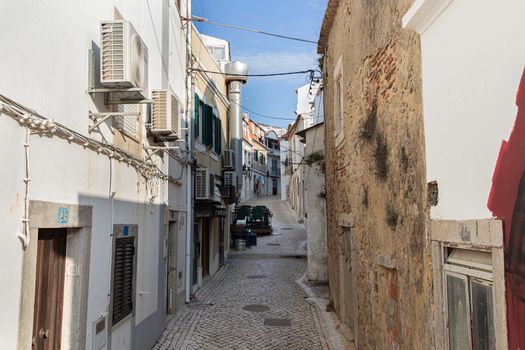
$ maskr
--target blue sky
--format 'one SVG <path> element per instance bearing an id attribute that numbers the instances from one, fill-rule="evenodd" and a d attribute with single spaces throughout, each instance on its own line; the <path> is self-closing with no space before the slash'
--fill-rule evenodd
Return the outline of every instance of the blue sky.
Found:
<path id="1" fill-rule="evenodd" d="M 274 33 L 317 41 L 326 4 L 325 0 L 193 0 L 193 14 L 216 22 L 246 27 Z M 250 73 L 255 74 L 316 69 L 317 63 L 316 45 L 280 39 L 262 35 L 200 23 L 195 24 L 201 33 L 230 41 L 233 60 L 237 60 L 250 64 Z M 295 89 L 309 82 L 305 75 L 271 78 L 250 78 L 243 92 L 243 105 L 256 112 L 271 116 L 293 119 L 296 105 Z M 285 127 L 292 121 L 262 118 L 251 114 L 252 119 L 264 123 Z"/>

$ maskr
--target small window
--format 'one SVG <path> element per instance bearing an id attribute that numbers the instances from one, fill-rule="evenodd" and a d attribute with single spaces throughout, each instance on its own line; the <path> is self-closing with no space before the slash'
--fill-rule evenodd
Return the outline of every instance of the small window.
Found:
<path id="1" fill-rule="evenodd" d="M 221 46 L 215 46 L 213 50 L 213 55 L 216 60 L 220 61 L 224 61 L 225 59 L 225 47 Z"/>
<path id="2" fill-rule="evenodd" d="M 492 254 L 488 252 L 448 248 L 445 257 L 445 286 L 447 305 L 446 309 L 449 338 L 449 349 L 479 349 L 490 350 L 495 349 L 495 338 L 493 308 L 492 271 Z"/>
<path id="3" fill-rule="evenodd" d="M 113 283 L 113 290 L 112 294 L 113 298 L 112 325 L 116 324 L 125 318 L 133 312 L 133 295 L 134 273 L 135 237 L 120 237 L 115 240 Z"/>

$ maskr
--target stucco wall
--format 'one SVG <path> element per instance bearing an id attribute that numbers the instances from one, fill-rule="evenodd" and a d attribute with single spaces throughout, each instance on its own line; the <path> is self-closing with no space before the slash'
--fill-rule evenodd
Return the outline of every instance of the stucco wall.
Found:
<path id="1" fill-rule="evenodd" d="M 124 18 L 131 21 L 148 48 L 148 85 L 150 89 L 171 87 L 184 106 L 186 99 L 184 76 L 185 72 L 185 49 L 180 28 L 172 27 L 180 24 L 178 11 L 165 2 L 123 1 L 100 1 L 85 3 L 75 3 L 60 1 L 45 4 L 28 1 L 2 2 L 0 6 L 1 41 L 6 48 L 0 56 L 0 90 L 2 94 L 35 110 L 42 115 L 51 118 L 84 135 L 88 135 L 89 112 L 106 112 L 111 109 L 103 104 L 103 95 L 93 97 L 86 93 L 88 86 L 88 49 L 98 50 L 100 46 L 100 20 L 113 19 L 115 5 Z M 146 183 L 133 167 L 123 162 L 114 161 L 112 181 L 109 158 L 72 142 L 54 137 L 33 135 L 30 139 L 30 184 L 29 199 L 78 205 L 89 205 L 93 207 L 93 223 L 91 235 L 91 257 L 89 267 L 89 285 L 85 348 L 91 349 L 92 323 L 102 315 L 108 315 L 108 299 L 111 268 L 111 232 L 113 223 L 138 224 L 136 284 L 137 291 L 134 318 L 114 331 L 114 340 L 130 344 L 133 336 L 143 336 L 143 347 L 151 347 L 151 337 L 161 331 L 163 307 L 164 282 L 160 250 L 163 234 L 160 224 L 164 202 L 169 200 L 169 204 L 181 208 L 185 206 L 183 186 L 172 188 L 168 199 L 167 185 L 159 181 Z M 2 347 L 8 349 L 16 348 L 20 301 L 22 246 L 16 234 L 22 231 L 24 159 L 24 129 L 5 114 L 0 114 L 0 129 L 2 134 L 0 159 L 5 166 L 0 173 L 0 183 L 4 191 L 0 201 L 0 210 L 3 229 L 0 235 L 5 248 L 0 253 L 2 284 L 0 288 L 0 299 L 9 301 L 1 306 L 0 336 Z M 113 143 L 113 135 L 110 121 L 101 125 L 99 133 L 93 133 L 91 137 Z M 167 158 L 152 157 L 164 172 L 168 172 Z M 175 178 L 181 171 L 180 165 L 173 163 L 171 170 Z M 146 132 L 143 124 L 139 142 L 145 141 Z M 113 208 L 109 196 L 111 191 L 115 192 Z M 37 238 L 33 236 L 30 244 L 36 244 Z M 133 335 L 130 329 L 139 325 Z M 138 291 L 149 292 L 139 297 Z M 160 316 L 150 323 L 155 314 Z"/>
<path id="2" fill-rule="evenodd" d="M 358 349 L 430 349 L 432 342 L 432 298 L 430 260 L 430 247 L 426 230 L 427 214 L 425 204 L 426 183 L 421 92 L 419 39 L 416 35 L 402 30 L 400 20 L 411 4 L 412 0 L 391 0 L 376 2 L 341 0 L 328 38 L 324 67 L 324 94 L 326 138 L 329 275 L 331 294 L 337 314 L 350 330 L 348 336 L 354 336 Z M 344 138 L 337 148 L 335 144 L 333 112 L 334 100 L 334 72 L 341 55 L 343 72 Z"/>
<path id="3" fill-rule="evenodd" d="M 306 162 L 305 173 L 305 189 L 307 220 L 308 263 L 307 279 L 317 281 L 328 281 L 328 258 L 326 232 L 326 203 L 325 172 L 324 147 L 324 125 L 322 124 L 306 130 L 306 139 L 305 156 Z"/>
<path id="4" fill-rule="evenodd" d="M 423 92 L 424 102 L 427 175 L 428 181 L 437 181 L 439 186 L 439 204 L 431 210 L 432 218 L 462 220 L 492 217 L 487 205 L 493 174 L 501 143 L 511 132 L 517 112 L 516 95 L 525 62 L 525 48 L 521 45 L 513 45 L 525 35 L 525 28 L 521 14 L 525 11 L 525 5 L 522 1 L 512 0 L 504 6 L 499 2 L 453 1 L 431 24 L 422 34 L 421 39 L 423 63 L 422 67 L 424 86 Z M 493 26 L 486 26 L 488 22 L 498 23 Z"/>

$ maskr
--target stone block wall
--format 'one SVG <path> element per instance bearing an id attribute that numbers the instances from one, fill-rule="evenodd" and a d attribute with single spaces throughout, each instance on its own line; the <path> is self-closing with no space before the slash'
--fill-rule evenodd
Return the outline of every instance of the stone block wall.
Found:
<path id="1" fill-rule="evenodd" d="M 412 0 L 386 0 L 382 1 L 340 0 L 332 28 L 327 37 L 324 61 L 325 97 L 327 217 L 328 224 L 329 276 L 331 295 L 335 310 L 359 349 L 427 349 L 433 347 L 431 250 L 427 232 L 428 218 L 426 198 L 425 167 L 420 52 L 419 39 L 413 32 L 402 29 L 401 18 L 412 4 Z M 343 85 L 344 139 L 336 147 L 334 133 L 334 71 L 342 54 Z M 330 1 L 332 6 L 338 1 Z"/>

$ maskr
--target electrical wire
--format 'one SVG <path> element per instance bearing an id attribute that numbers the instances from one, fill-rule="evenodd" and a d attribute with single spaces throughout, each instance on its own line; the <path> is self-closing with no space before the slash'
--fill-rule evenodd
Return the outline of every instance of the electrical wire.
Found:
<path id="1" fill-rule="evenodd" d="M 308 43 L 317 45 L 318 43 L 317 41 L 309 40 L 301 38 L 294 37 L 262 31 L 261 30 L 248 28 L 234 25 L 220 23 L 211 21 L 205 18 L 196 16 L 192 16 L 191 20 L 195 22 L 205 23 L 208 24 L 227 28 L 234 29 L 251 32 L 253 33 L 265 35 L 275 37 L 282 39 L 290 40 Z"/>
<path id="2" fill-rule="evenodd" d="M 276 73 L 256 74 L 235 74 L 217 71 L 212 71 L 195 68 L 191 69 L 191 71 L 193 71 L 212 74 L 217 74 L 226 76 L 249 77 L 270 77 L 281 76 L 294 75 L 310 73 L 309 74 L 315 73 L 315 70 L 310 69 L 308 70 L 299 71 L 283 72 Z"/>

